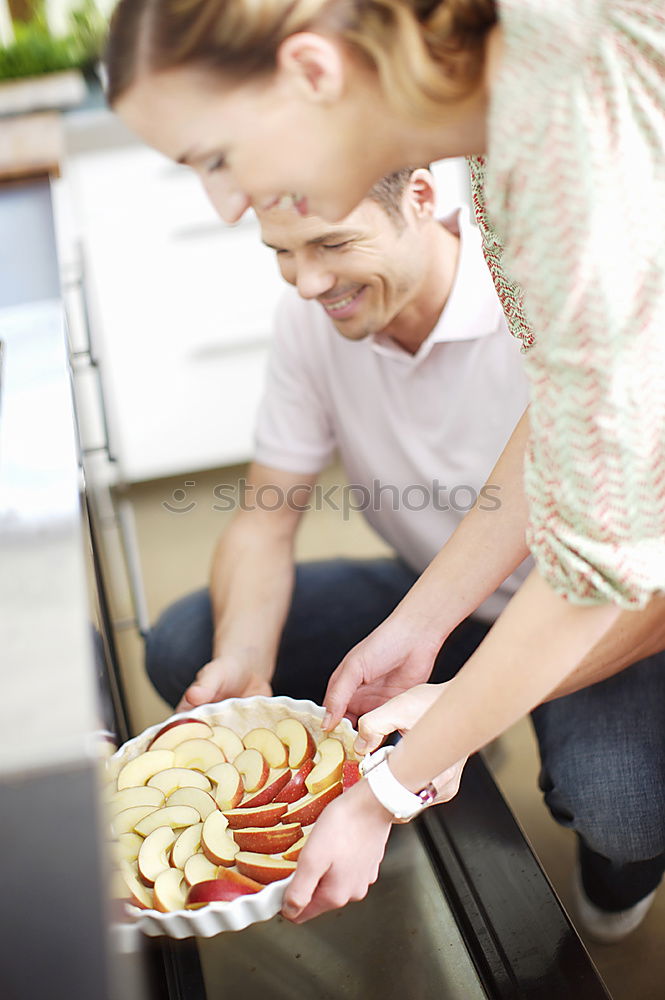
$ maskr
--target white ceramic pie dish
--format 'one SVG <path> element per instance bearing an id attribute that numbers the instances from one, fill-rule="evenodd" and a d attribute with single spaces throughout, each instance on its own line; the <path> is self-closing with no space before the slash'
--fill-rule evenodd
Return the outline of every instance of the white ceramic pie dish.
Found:
<path id="1" fill-rule="evenodd" d="M 223 702 L 205 705 L 187 712 L 179 713 L 145 730 L 138 736 L 127 742 L 107 761 L 108 776 L 116 775 L 124 764 L 146 750 L 152 738 L 169 722 L 182 717 L 203 719 L 211 724 L 229 726 L 242 737 L 251 729 L 258 726 L 273 727 L 279 720 L 289 717 L 298 719 L 310 729 L 317 743 L 327 735 L 335 736 L 342 742 L 349 756 L 354 759 L 353 744 L 356 734 L 348 720 L 344 719 L 332 733 L 323 733 L 322 724 L 325 713 L 321 707 L 310 701 L 278 697 L 257 697 L 230 699 Z M 127 903 L 126 912 L 138 929 L 150 936 L 164 935 L 179 939 L 189 937 L 212 937 L 222 932 L 240 930 L 254 923 L 270 919 L 280 911 L 285 890 L 293 876 L 270 884 L 255 894 L 242 896 L 230 902 L 214 902 L 196 910 L 182 910 L 165 913 L 152 909 L 144 910 Z"/>

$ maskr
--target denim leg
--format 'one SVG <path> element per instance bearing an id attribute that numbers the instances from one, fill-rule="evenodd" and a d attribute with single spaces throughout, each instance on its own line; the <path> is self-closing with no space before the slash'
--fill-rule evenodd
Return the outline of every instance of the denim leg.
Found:
<path id="1" fill-rule="evenodd" d="M 347 653 L 389 615 L 417 579 L 416 574 L 397 557 L 365 560 L 341 559 L 304 563 L 297 565 L 294 596 L 281 639 L 273 682 L 274 693 L 299 698 L 309 698 L 318 704 L 322 702 L 330 675 Z"/>
<path id="2" fill-rule="evenodd" d="M 575 830 L 581 842 L 580 859 L 584 886 L 593 903 L 607 910 L 619 910 L 631 906 L 659 884 L 665 864 L 665 653 L 659 653 L 600 683 L 537 708 L 531 715 L 540 746 L 542 766 L 540 784 L 553 817 L 561 824 Z"/>
<path id="3" fill-rule="evenodd" d="M 360 560 L 340 559 L 301 563 L 297 566 L 293 597 L 279 648 L 273 686 L 275 693 L 321 701 L 330 675 L 347 652 L 387 617 L 418 577 L 407 565 L 397 558 Z M 146 638 L 146 670 L 155 688 L 169 704 L 175 706 L 200 668 L 210 660 L 212 653 L 213 623 L 209 590 L 205 588 L 181 598 L 165 610 Z"/>
<path id="4" fill-rule="evenodd" d="M 491 625 L 473 617 L 468 617 L 459 624 L 448 637 L 444 643 L 437 657 L 430 679 L 432 683 L 439 683 L 451 679 L 462 667 L 471 656 L 490 630 Z"/>
<path id="5" fill-rule="evenodd" d="M 210 660 L 212 651 L 213 628 L 211 602 L 208 588 L 203 588 L 179 599 L 165 609 L 147 634 L 145 641 L 145 663 L 146 671 L 154 687 L 164 700 L 174 707 L 199 670 Z"/>

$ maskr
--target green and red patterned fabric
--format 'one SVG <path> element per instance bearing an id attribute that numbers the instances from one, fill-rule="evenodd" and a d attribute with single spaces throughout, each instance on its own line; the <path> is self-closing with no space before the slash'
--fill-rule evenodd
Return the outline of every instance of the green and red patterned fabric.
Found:
<path id="1" fill-rule="evenodd" d="M 654 593 L 665 591 L 665 0 L 498 0 L 505 49 L 492 93 L 487 159 L 470 159 L 474 206 L 483 237 L 485 254 L 512 333 L 522 341 L 531 389 L 531 436 L 525 463 L 525 484 L 530 507 L 529 544 L 542 577 L 557 591 L 580 605 L 612 601 L 625 608 L 642 608 Z"/>

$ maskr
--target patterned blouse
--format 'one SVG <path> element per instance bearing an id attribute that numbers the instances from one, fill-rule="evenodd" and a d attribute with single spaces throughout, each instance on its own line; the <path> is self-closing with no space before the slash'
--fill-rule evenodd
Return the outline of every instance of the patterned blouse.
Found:
<path id="1" fill-rule="evenodd" d="M 644 606 L 655 592 L 665 592 L 665 0 L 498 0 L 504 45 L 501 69 L 492 94 L 487 160 L 471 159 L 473 195 L 487 260 L 513 334 L 522 341 L 531 389 L 531 436 L 526 456 L 525 481 L 530 510 L 528 541 L 542 577 L 557 591 L 580 605 L 610 601 L 630 609 Z"/>

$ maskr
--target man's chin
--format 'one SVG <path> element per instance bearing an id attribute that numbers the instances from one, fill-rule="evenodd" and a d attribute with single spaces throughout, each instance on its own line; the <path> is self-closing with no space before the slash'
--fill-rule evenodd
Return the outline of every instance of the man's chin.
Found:
<path id="1" fill-rule="evenodd" d="M 334 325 L 338 333 L 346 339 L 353 341 L 358 341 L 363 340 L 371 336 L 375 332 L 372 327 L 360 326 L 356 324 L 346 323 L 342 321 L 336 321 Z"/>

